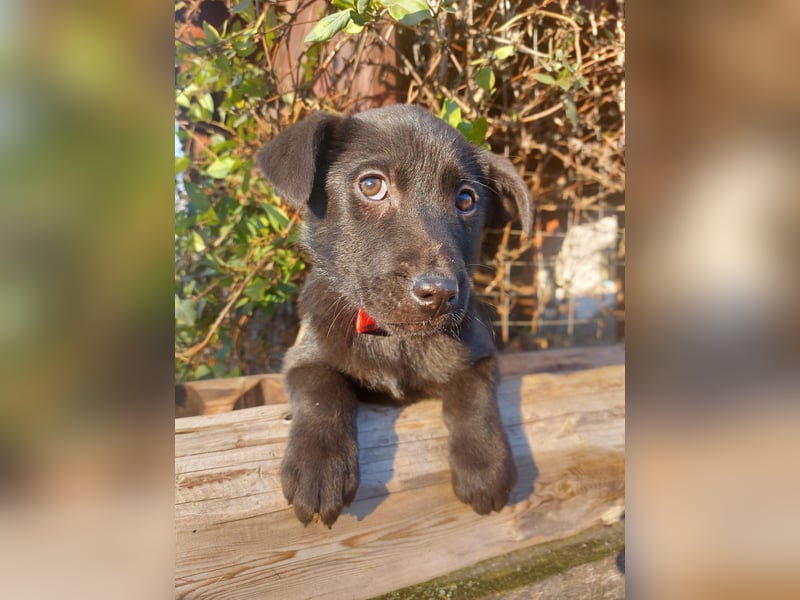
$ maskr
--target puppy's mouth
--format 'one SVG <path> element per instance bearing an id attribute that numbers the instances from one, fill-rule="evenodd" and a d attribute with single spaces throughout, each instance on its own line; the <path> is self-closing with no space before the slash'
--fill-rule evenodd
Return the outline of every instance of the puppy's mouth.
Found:
<path id="1" fill-rule="evenodd" d="M 449 330 L 458 326 L 465 316 L 465 310 L 457 309 L 430 319 L 422 320 L 398 320 L 375 318 L 361 307 L 358 311 L 355 327 L 358 334 L 414 336 L 427 335 Z"/>

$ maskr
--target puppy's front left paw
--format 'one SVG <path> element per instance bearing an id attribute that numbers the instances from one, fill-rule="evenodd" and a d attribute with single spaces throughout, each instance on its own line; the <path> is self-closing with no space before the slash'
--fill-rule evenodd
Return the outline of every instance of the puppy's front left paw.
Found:
<path id="1" fill-rule="evenodd" d="M 462 445 L 451 448 L 450 460 L 452 472 L 452 484 L 455 495 L 463 502 L 470 505 L 479 514 L 488 514 L 493 510 L 499 512 L 508 501 L 512 489 L 516 483 L 517 471 L 509 451 L 504 444 L 481 453 L 480 447 Z"/>
<path id="2" fill-rule="evenodd" d="M 311 521 L 315 513 L 319 514 L 324 524 L 330 528 L 337 519 L 343 508 L 351 503 L 355 496 L 359 482 L 358 450 L 354 440 L 343 438 L 332 444 L 298 435 L 289 446 L 281 467 L 281 479 L 284 495 L 289 503 L 293 505 L 295 514 L 302 523 L 307 524 Z"/>

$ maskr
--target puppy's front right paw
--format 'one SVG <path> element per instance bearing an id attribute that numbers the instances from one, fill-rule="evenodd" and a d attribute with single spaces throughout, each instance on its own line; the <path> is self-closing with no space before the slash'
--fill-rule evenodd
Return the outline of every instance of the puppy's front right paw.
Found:
<path id="1" fill-rule="evenodd" d="M 333 442 L 316 439 L 306 439 L 301 435 L 293 435 L 281 466 L 281 479 L 284 496 L 293 507 L 298 520 L 307 525 L 312 519 L 315 513 L 319 514 L 323 523 L 330 528 L 337 519 L 343 508 L 351 503 L 355 496 L 359 482 L 358 449 L 354 439 L 341 439 Z"/>
<path id="2" fill-rule="evenodd" d="M 499 439 L 492 444 L 482 447 L 476 443 L 462 444 L 454 444 L 451 448 L 452 485 L 455 495 L 463 502 L 470 505 L 479 514 L 487 514 L 493 511 L 500 511 L 508 501 L 512 489 L 516 482 L 517 472 L 512 456 L 504 439 Z"/>

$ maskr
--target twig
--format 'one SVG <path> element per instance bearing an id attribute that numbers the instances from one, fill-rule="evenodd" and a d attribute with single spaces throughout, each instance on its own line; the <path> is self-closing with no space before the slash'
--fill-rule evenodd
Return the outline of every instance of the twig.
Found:
<path id="1" fill-rule="evenodd" d="M 521 117 L 519 120 L 524 123 L 529 123 L 543 118 L 561 110 L 564 106 L 564 101 L 562 100 L 555 105 L 549 108 L 529 116 L 525 117 Z"/>

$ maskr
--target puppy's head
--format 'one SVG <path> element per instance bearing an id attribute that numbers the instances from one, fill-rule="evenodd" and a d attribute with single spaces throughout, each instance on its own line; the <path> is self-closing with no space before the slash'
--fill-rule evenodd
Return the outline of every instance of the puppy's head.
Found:
<path id="1" fill-rule="evenodd" d="M 317 271 L 340 296 L 342 307 L 362 312 L 390 334 L 420 334 L 455 327 L 466 314 L 470 292 L 469 275 L 478 261 L 481 230 L 487 224 L 497 226 L 518 215 L 526 234 L 531 228 L 531 206 L 526 187 L 508 160 L 470 145 L 458 131 L 419 107 L 400 105 L 363 112 L 351 117 L 316 113 L 283 132 L 262 149 L 257 160 L 267 179 L 290 204 L 304 213 L 304 244 Z"/>

